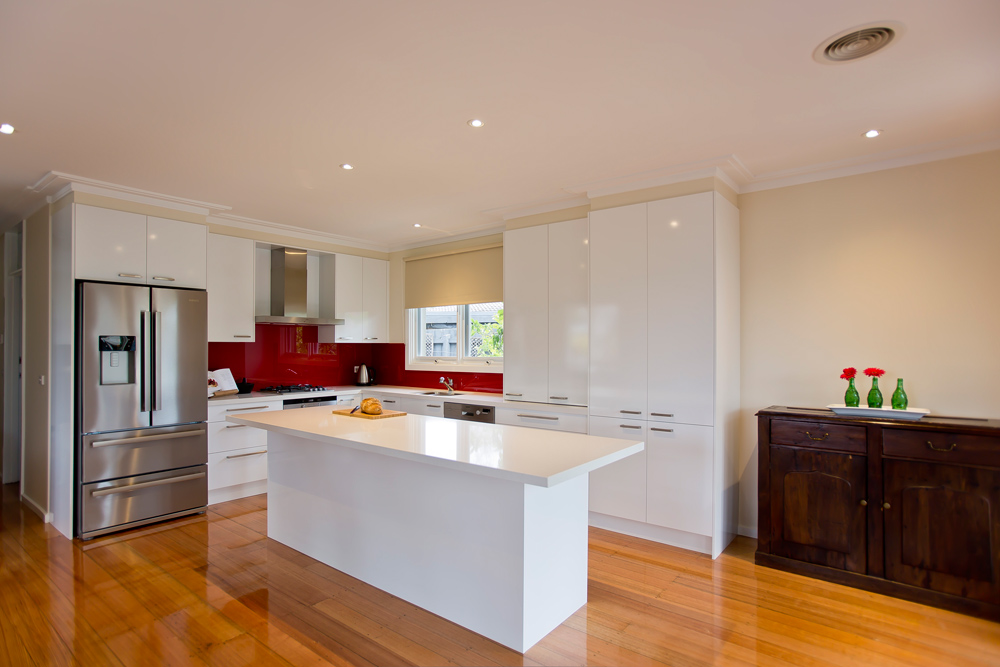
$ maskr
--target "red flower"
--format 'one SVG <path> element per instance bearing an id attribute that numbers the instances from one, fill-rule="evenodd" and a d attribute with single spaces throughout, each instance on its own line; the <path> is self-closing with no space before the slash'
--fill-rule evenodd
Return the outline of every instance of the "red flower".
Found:
<path id="1" fill-rule="evenodd" d="M 857 371 L 854 367 L 844 368 L 840 379 L 851 379 L 855 378 Z"/>
<path id="2" fill-rule="evenodd" d="M 874 367 L 869 367 L 864 370 L 864 374 L 869 377 L 880 377 L 884 375 L 885 371 L 881 369 Z"/>

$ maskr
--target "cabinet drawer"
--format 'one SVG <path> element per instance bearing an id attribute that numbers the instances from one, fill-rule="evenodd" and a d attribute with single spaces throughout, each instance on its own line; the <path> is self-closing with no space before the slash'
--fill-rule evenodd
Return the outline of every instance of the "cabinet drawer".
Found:
<path id="1" fill-rule="evenodd" d="M 883 428 L 883 456 L 895 457 L 946 463 L 1000 467 L 1000 438 L 974 435 L 961 435 L 945 432 L 896 428 Z"/>
<path id="2" fill-rule="evenodd" d="M 208 424 L 208 453 L 212 454 L 241 449 L 266 447 L 267 437 L 267 432 L 261 429 L 221 421 L 223 422 L 213 422 Z"/>
<path id="3" fill-rule="evenodd" d="M 239 484 L 260 480 L 267 479 L 267 451 L 266 446 L 217 453 L 209 455 L 208 472 L 208 490 L 213 490 Z"/>
<path id="4" fill-rule="evenodd" d="M 527 406 L 523 408 L 497 408 L 496 413 L 496 423 L 500 424 L 586 434 L 588 417 L 584 414 L 579 415 L 549 412 L 542 410 L 535 410 Z"/>
<path id="5" fill-rule="evenodd" d="M 215 422 L 224 421 L 227 416 L 245 414 L 264 411 L 281 410 L 283 407 L 283 401 L 279 400 L 275 401 L 264 401 L 248 400 L 244 403 L 235 403 L 220 405 L 215 405 L 209 404 L 208 413 L 208 422 Z"/>
<path id="6" fill-rule="evenodd" d="M 776 420 L 771 421 L 770 444 L 797 446 L 857 453 L 866 454 L 866 427 L 824 422 L 789 420 Z"/>

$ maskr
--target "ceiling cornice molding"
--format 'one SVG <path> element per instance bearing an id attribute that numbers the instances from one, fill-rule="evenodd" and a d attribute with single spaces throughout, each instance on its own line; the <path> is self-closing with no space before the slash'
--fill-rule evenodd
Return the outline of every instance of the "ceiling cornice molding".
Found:
<path id="1" fill-rule="evenodd" d="M 591 204 L 589 198 L 584 196 L 567 199 L 528 204 L 521 204 L 482 211 L 483 214 L 493 217 L 499 216 L 505 221 L 512 219 L 583 206 Z"/>
<path id="2" fill-rule="evenodd" d="M 737 191 L 741 194 L 785 187 L 908 166 L 995 150 L 1000 150 L 1000 132 L 988 135 L 980 135 L 904 148 L 863 157 L 846 159 L 775 172 L 763 173 L 755 176 Z"/>
<path id="3" fill-rule="evenodd" d="M 505 232 L 505 225 L 502 224 L 498 225 L 492 223 L 488 226 L 480 227 L 465 233 L 439 236 L 417 242 L 414 242 L 390 246 L 389 252 L 397 252 L 446 243 L 492 235 Z"/>
<path id="4" fill-rule="evenodd" d="M 752 174 L 738 157 L 732 154 L 690 163 L 681 164 L 604 180 L 563 188 L 568 192 L 587 195 L 588 199 L 674 184 L 706 177 L 718 177 L 723 175 L 728 185 L 739 191 L 739 184 L 752 180 Z"/>
<path id="5" fill-rule="evenodd" d="M 224 226 L 265 233 L 274 233 L 309 241 L 326 243 L 382 252 L 389 252 L 389 245 L 373 243 L 357 238 L 311 230 L 296 226 L 250 218 L 227 213 L 221 213 L 207 216 L 207 222 Z"/>
<path id="6" fill-rule="evenodd" d="M 163 194 L 51 170 L 26 190 L 57 200 L 70 192 L 81 192 L 124 200 L 202 215 L 209 215 L 216 211 L 228 211 L 232 207 Z"/>

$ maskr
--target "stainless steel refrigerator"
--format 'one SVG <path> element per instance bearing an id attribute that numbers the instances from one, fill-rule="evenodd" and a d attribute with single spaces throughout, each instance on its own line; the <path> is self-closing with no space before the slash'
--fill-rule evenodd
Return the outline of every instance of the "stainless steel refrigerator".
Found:
<path id="1" fill-rule="evenodd" d="M 77 291 L 76 412 L 76 535 L 85 538 L 203 510 L 207 503 L 207 291 L 86 282 L 80 282 Z"/>

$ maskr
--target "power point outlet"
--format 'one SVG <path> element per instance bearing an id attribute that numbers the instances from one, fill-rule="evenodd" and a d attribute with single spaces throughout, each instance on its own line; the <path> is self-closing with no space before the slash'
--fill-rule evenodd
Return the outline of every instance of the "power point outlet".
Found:
<path id="1" fill-rule="evenodd" d="M 354 371 L 356 374 L 359 370 L 359 366 L 354 366 Z"/>

